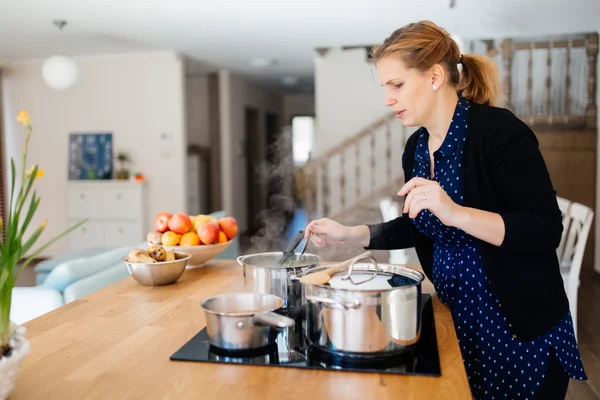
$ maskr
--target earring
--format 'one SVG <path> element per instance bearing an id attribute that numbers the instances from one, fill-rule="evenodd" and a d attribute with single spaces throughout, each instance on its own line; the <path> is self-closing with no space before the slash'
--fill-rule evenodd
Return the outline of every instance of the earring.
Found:
<path id="1" fill-rule="evenodd" d="M 433 91 L 437 91 L 437 86 L 435 85 L 433 85 L 432 89 L 433 87 Z"/>

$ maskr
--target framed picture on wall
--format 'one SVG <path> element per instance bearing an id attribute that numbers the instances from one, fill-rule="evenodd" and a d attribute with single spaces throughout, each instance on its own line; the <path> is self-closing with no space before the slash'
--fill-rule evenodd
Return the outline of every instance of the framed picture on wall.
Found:
<path id="1" fill-rule="evenodd" d="M 69 161 L 68 174 L 69 180 L 110 180 L 113 176 L 113 156 L 112 133 L 72 133 L 69 137 Z"/>

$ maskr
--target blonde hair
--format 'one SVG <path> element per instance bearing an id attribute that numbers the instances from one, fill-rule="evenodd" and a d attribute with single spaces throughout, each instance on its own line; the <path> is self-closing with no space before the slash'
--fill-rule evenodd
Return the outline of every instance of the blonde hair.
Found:
<path id="1" fill-rule="evenodd" d="M 407 68 L 414 68 L 424 72 L 437 64 L 443 65 L 448 73 L 450 84 L 455 87 L 457 92 L 470 101 L 482 104 L 496 105 L 501 102 L 501 87 L 497 67 L 494 61 L 489 57 L 472 54 L 465 54 L 461 55 L 457 44 L 447 31 L 430 21 L 422 21 L 411 23 L 395 31 L 380 45 L 371 48 L 372 61 L 376 62 L 389 55 L 396 54 L 400 56 Z M 462 74 L 458 68 L 458 63 L 462 64 Z"/>

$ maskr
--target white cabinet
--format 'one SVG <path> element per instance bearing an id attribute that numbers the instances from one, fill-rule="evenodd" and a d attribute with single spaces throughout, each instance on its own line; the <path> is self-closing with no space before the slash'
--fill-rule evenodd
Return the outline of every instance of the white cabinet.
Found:
<path id="1" fill-rule="evenodd" d="M 67 207 L 66 212 L 68 226 L 72 226 L 84 217 L 89 219 L 84 225 L 68 235 L 69 247 L 71 251 L 81 250 L 92 247 L 115 247 L 136 245 L 144 241 L 146 236 L 145 217 L 144 184 L 140 183 L 125 181 L 69 181 L 67 191 Z"/>

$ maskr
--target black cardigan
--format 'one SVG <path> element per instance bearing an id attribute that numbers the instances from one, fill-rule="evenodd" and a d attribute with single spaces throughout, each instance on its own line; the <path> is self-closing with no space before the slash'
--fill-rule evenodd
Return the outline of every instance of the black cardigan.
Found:
<path id="1" fill-rule="evenodd" d="M 486 273 L 512 330 L 511 335 L 520 340 L 532 340 L 547 332 L 564 317 L 568 310 L 568 301 L 561 278 L 556 250 L 559 244 L 563 228 L 561 214 L 547 168 L 538 147 L 538 142 L 531 129 L 508 110 L 473 103 L 469 111 L 467 133 L 462 165 L 462 175 L 464 206 L 497 213 L 503 218 L 505 225 L 505 237 L 500 247 L 475 239 L 478 252 L 481 256 Z M 419 233 L 406 214 L 398 218 L 382 224 L 370 225 L 371 239 L 367 249 L 399 249 L 415 247 L 424 272 L 431 280 L 432 272 L 433 240 Z M 418 133 L 414 132 L 408 140 L 402 160 L 406 182 L 411 178 Z"/>

